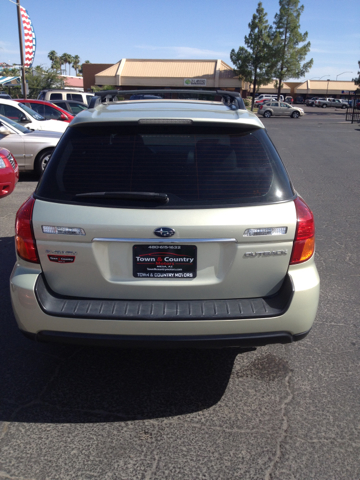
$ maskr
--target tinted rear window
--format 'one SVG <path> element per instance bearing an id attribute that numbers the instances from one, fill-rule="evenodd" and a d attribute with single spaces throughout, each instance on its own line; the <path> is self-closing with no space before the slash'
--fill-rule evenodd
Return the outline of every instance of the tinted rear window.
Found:
<path id="1" fill-rule="evenodd" d="M 188 208 L 234 206 L 241 204 L 273 203 L 290 199 L 293 194 L 287 174 L 277 153 L 264 130 L 244 130 L 220 126 L 138 125 L 102 125 L 85 125 L 68 128 L 56 149 L 36 192 L 38 198 L 78 204 L 144 208 Z M 154 192 L 167 194 L 170 200 L 166 205 L 142 200 L 116 199 L 80 198 L 75 195 L 90 192 Z"/>

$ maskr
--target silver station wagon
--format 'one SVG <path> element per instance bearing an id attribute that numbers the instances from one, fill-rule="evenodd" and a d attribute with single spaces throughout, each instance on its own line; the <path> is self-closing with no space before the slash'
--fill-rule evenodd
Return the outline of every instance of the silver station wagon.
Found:
<path id="1" fill-rule="evenodd" d="M 294 107 L 288 103 L 280 102 L 276 100 L 271 100 L 259 106 L 258 113 L 262 115 L 266 118 L 270 118 L 272 116 L 289 116 L 292 118 L 298 118 L 304 115 L 304 110 L 299 107 Z"/>
<path id="2" fill-rule="evenodd" d="M 258 117 L 247 111 L 239 94 L 227 91 L 144 91 L 144 97 L 133 100 L 125 99 L 140 92 L 99 92 L 91 101 L 89 108 L 74 119 L 57 146 L 35 192 L 18 211 L 16 221 L 16 244 L 17 260 L 10 279 L 13 309 L 20 329 L 28 337 L 36 340 L 102 345 L 134 346 L 255 347 L 273 343 L 289 343 L 304 338 L 310 330 L 316 315 L 319 297 L 319 278 L 314 260 L 315 232 L 313 213 L 293 188 L 283 164 Z M 163 98 L 144 98 L 153 93 Z"/>

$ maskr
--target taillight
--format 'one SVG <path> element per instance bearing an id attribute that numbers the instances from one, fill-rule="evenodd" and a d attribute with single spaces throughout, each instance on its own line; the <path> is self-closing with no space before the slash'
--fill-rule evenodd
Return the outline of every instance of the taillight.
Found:
<path id="1" fill-rule="evenodd" d="M 313 214 L 302 198 L 298 197 L 294 200 L 297 216 L 297 225 L 295 238 L 290 263 L 291 265 L 301 263 L 311 258 L 314 253 L 315 247 L 315 226 Z"/>
<path id="2" fill-rule="evenodd" d="M 15 241 L 17 254 L 23 259 L 29 262 L 36 263 L 40 263 L 38 255 L 32 227 L 32 216 L 35 200 L 31 195 L 19 209 L 16 215 L 15 232 Z"/>

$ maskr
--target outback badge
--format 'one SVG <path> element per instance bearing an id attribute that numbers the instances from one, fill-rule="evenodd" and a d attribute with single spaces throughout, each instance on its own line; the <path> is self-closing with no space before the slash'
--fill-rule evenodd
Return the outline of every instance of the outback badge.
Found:
<path id="1" fill-rule="evenodd" d="M 165 227 L 161 227 L 154 230 L 154 234 L 159 237 L 170 237 L 174 235 L 175 234 L 175 230 L 171 228 Z"/>

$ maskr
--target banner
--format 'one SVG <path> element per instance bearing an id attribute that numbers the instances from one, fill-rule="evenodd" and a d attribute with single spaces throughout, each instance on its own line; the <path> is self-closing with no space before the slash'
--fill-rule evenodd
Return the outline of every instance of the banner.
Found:
<path id="1" fill-rule="evenodd" d="M 25 43 L 25 53 L 24 66 L 27 68 L 32 66 L 34 60 L 36 47 L 36 39 L 34 30 L 29 16 L 25 8 L 20 6 L 21 15 L 24 33 Z"/>

